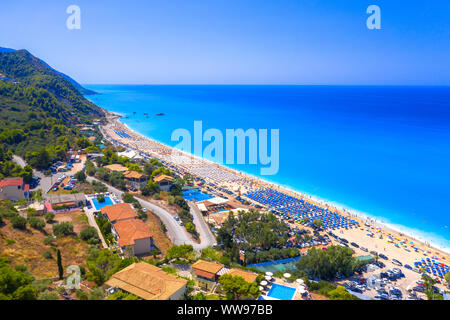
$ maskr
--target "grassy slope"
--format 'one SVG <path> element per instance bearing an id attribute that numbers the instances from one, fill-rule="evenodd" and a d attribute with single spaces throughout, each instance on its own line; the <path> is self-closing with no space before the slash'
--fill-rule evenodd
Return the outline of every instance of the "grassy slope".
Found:
<path id="1" fill-rule="evenodd" d="M 44 245 L 43 240 L 48 234 L 52 234 L 52 229 L 50 223 L 45 226 L 45 232 L 38 231 L 28 226 L 24 231 L 13 228 L 8 220 L 4 219 L 4 223 L 0 228 L 0 256 L 11 258 L 13 266 L 22 265 L 26 265 L 32 274 L 38 279 L 58 276 L 58 272 L 56 260 L 56 249 L 60 249 L 64 268 L 70 265 L 82 265 L 86 267 L 85 260 L 88 254 L 89 245 L 85 242 L 77 238 L 71 237 L 65 237 L 57 239 L 55 245 Z M 74 212 L 65 214 L 58 214 L 57 219 L 60 221 L 71 221 L 74 225 L 74 232 L 77 234 L 89 225 L 82 216 L 85 215 L 81 212 Z M 42 254 L 46 251 L 52 252 L 53 259 L 45 259 Z"/>

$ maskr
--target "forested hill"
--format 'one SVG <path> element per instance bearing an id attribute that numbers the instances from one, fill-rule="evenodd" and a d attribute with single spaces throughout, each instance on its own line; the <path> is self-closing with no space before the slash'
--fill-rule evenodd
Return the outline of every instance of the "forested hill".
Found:
<path id="1" fill-rule="evenodd" d="M 64 159 L 68 148 L 80 148 L 76 142 L 81 136 L 76 124 L 91 124 L 94 119 L 103 117 L 103 111 L 84 97 L 68 77 L 49 67 L 46 63 L 35 57 L 25 50 L 11 50 L 0 48 L 0 178 L 8 176 L 17 176 L 20 170 L 11 163 L 11 154 L 16 154 L 25 158 L 33 167 L 45 169 L 55 160 Z"/>
<path id="2" fill-rule="evenodd" d="M 84 88 L 70 77 L 55 70 L 47 64 L 30 53 L 26 50 L 18 50 L 10 51 L 4 49 L 0 51 L 0 73 L 14 80 L 23 86 L 31 86 L 44 89 L 53 94 L 57 100 L 76 113 L 81 113 L 87 116 L 92 116 L 97 117 L 102 114 L 99 108 L 84 97 L 83 94 L 94 94 L 94 92 Z"/>

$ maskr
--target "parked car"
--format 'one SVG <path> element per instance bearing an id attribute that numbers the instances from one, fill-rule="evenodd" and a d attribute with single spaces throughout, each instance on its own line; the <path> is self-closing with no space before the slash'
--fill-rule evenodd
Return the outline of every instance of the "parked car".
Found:
<path id="1" fill-rule="evenodd" d="M 412 268 L 409 264 L 405 264 L 404 267 L 407 269 L 412 270 Z"/>
<path id="2" fill-rule="evenodd" d="M 359 248 L 359 245 L 357 243 L 353 242 L 350 243 L 350 244 L 355 247 L 358 248 Z"/>
<path id="3" fill-rule="evenodd" d="M 392 259 L 392 263 L 399 266 L 402 266 L 402 263 L 396 259 Z"/>
<path id="4" fill-rule="evenodd" d="M 386 260 L 388 260 L 388 257 L 385 255 L 381 253 L 380 252 L 379 257 L 380 257 Z"/>
<path id="5" fill-rule="evenodd" d="M 361 246 L 360 249 L 365 252 L 368 252 L 368 249 L 364 247 Z"/>
<path id="6" fill-rule="evenodd" d="M 377 256 L 378 254 L 378 252 L 374 251 L 370 251 L 371 254 Z"/>

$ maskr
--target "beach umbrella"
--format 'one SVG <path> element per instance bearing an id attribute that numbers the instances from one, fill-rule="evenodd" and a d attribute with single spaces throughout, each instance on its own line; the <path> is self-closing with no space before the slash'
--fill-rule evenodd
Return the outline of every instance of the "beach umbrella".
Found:
<path id="1" fill-rule="evenodd" d="M 273 273 L 268 271 L 268 272 L 265 273 L 266 276 L 273 276 Z"/>
<path id="2" fill-rule="evenodd" d="M 265 280 L 270 281 L 272 280 L 272 277 L 270 276 L 265 276 Z"/>
<path id="3" fill-rule="evenodd" d="M 296 282 L 300 284 L 303 284 L 305 282 L 301 279 L 296 279 Z"/>
<path id="4" fill-rule="evenodd" d="M 259 286 L 259 290 L 262 291 L 265 289 L 261 286 Z"/>
<path id="5" fill-rule="evenodd" d="M 289 273 L 285 273 L 284 272 L 283 277 L 288 278 L 292 277 L 291 276 L 291 274 Z"/>
<path id="6" fill-rule="evenodd" d="M 264 280 L 259 283 L 263 286 L 265 286 L 269 283 L 268 282 Z"/>

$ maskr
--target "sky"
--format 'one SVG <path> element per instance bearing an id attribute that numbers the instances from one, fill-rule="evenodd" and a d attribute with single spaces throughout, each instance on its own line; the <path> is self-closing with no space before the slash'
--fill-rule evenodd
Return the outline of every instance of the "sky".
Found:
<path id="1" fill-rule="evenodd" d="M 302 84 L 335 85 L 450 85 L 450 0 L 419 1 L 387 0 L 210 0 L 121 0 L 54 0 L 2 1 L 0 12 L 0 47 L 26 49 L 56 69 L 69 75 L 79 82 L 86 84 Z M 69 5 L 78 5 L 81 11 L 81 30 L 70 30 L 65 26 L 69 14 L 65 11 Z M 379 6 L 381 14 L 381 29 L 368 30 L 366 21 L 370 15 L 366 11 L 371 4 Z"/>

